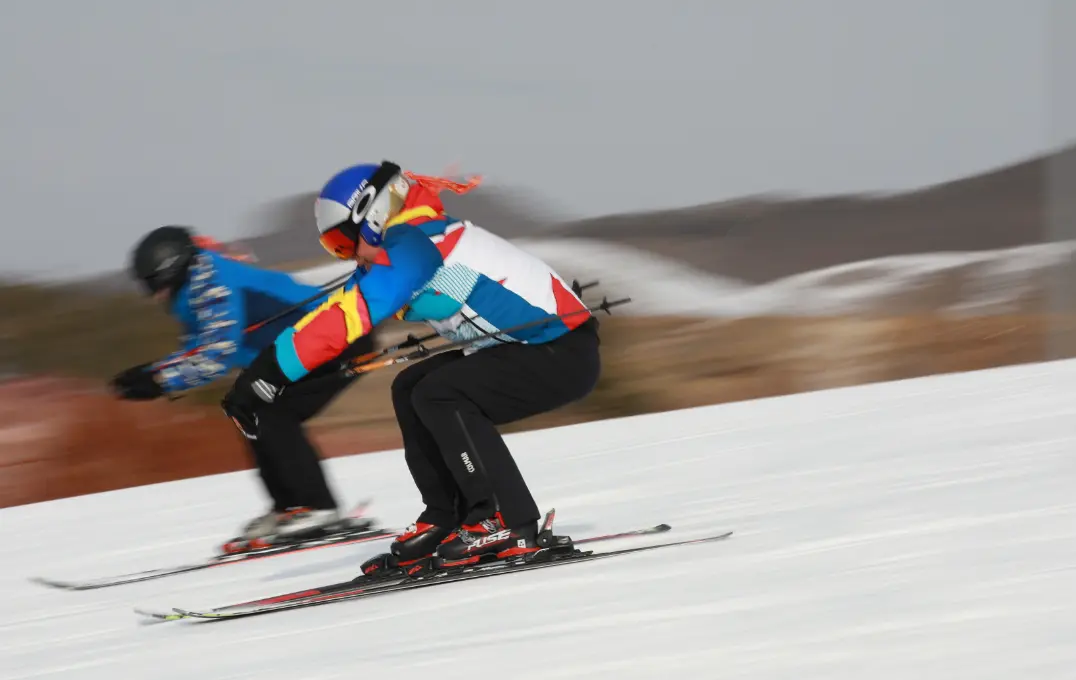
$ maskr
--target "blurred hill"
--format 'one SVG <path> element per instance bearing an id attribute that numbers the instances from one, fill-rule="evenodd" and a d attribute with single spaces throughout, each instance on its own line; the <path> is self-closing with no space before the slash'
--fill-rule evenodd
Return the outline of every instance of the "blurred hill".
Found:
<path id="1" fill-rule="evenodd" d="M 1047 242 L 1045 224 L 1046 196 L 1050 168 L 1062 163 L 1076 164 L 1076 146 L 1055 153 L 920 190 L 888 195 L 845 195 L 803 198 L 767 195 L 648 213 L 632 213 L 569 221 L 549 213 L 538 200 L 523 190 L 484 185 L 464 196 L 442 195 L 449 211 L 512 239 L 585 239 L 589 242 L 606 242 L 654 253 L 716 276 L 757 284 L 847 263 L 906 254 L 981 251 Z M 300 193 L 259 206 L 251 222 L 259 226 L 256 234 L 235 242 L 253 251 L 264 266 L 292 269 L 330 261 L 314 238 L 313 193 Z M 89 287 L 116 292 L 132 290 L 122 273 L 100 276 L 86 282 Z"/>
<path id="2" fill-rule="evenodd" d="M 316 191 L 296 195 L 266 204 L 257 210 L 252 221 L 260 227 L 260 234 L 236 242 L 257 254 L 260 262 L 273 266 L 286 266 L 290 263 L 329 260 L 314 236 L 317 232 L 313 214 Z M 496 187 L 488 189 L 482 187 L 465 196 L 460 196 L 447 192 L 441 195 L 448 213 L 466 217 L 478 224 L 489 225 L 505 238 L 540 235 L 548 231 L 558 223 L 524 191 Z"/>
<path id="3" fill-rule="evenodd" d="M 765 196 L 653 213 L 616 215 L 561 224 L 546 236 L 604 240 L 660 254 L 713 274 L 752 283 L 767 283 L 777 279 L 842 264 L 897 255 L 994 250 L 1048 241 L 1045 216 L 1049 172 L 1059 164 L 1076 164 L 1076 147 L 1069 147 L 1052 154 L 925 189 L 892 195 L 849 195 L 801 199 Z"/>

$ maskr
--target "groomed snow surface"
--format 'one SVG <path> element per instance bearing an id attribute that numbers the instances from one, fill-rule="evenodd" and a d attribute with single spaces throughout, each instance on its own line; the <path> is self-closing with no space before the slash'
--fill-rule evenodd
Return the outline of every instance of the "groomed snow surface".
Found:
<path id="1" fill-rule="evenodd" d="M 560 530 L 582 536 L 668 521 L 675 529 L 665 536 L 617 542 L 613 547 L 734 529 L 729 540 L 224 622 L 141 623 L 132 607 L 211 606 L 318 585 L 353 576 L 359 563 L 386 544 L 340 547 L 97 591 L 60 592 L 28 582 L 30 576 L 87 577 L 181 563 L 205 553 L 263 506 L 252 472 L 217 476 L 0 511 L 0 678 L 279 678 L 320 680 L 334 678 L 713 678 L 862 680 L 1069 679 L 1076 677 L 1076 362 L 1064 362 L 853 388 L 677 412 L 513 436 L 510 440 L 542 506 L 557 508 Z M 394 528 L 411 522 L 420 504 L 398 451 L 333 460 L 328 464 L 340 494 L 348 503 L 372 495 L 377 516 Z"/>

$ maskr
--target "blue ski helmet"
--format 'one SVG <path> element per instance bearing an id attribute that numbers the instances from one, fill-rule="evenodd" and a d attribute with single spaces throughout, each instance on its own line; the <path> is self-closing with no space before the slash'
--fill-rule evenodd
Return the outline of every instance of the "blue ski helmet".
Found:
<path id="1" fill-rule="evenodd" d="M 360 238 L 373 247 L 381 245 L 385 225 L 389 218 L 391 188 L 394 182 L 405 182 L 400 166 L 385 160 L 380 164 L 362 164 L 349 167 L 337 173 L 324 186 L 315 202 L 315 217 L 321 245 L 336 258 L 344 260 L 353 258 Z"/>

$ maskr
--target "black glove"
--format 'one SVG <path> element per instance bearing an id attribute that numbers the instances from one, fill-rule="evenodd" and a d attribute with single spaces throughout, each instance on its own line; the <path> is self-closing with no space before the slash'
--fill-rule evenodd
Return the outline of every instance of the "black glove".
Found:
<path id="1" fill-rule="evenodd" d="M 116 375 L 109 384 L 119 398 L 128 400 L 147 401 L 156 399 L 164 395 L 164 389 L 154 378 L 154 373 L 148 369 L 152 365 L 147 363 L 132 367 Z"/>
<path id="2" fill-rule="evenodd" d="M 247 439 L 257 440 L 259 432 L 259 409 L 274 402 L 290 382 L 281 370 L 276 359 L 275 345 L 268 345 L 248 367 L 239 374 L 232 388 L 225 396 L 221 403 L 223 410 Z"/>

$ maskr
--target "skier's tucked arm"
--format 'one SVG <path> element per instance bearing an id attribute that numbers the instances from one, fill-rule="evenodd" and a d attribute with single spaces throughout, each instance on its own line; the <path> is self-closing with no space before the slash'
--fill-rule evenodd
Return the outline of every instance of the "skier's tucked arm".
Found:
<path id="1" fill-rule="evenodd" d="M 432 277 L 444 261 L 435 245 L 418 229 L 409 225 L 401 225 L 391 230 L 391 260 L 389 264 L 375 266 L 356 284 L 349 284 L 279 337 L 276 342 L 276 359 L 282 373 L 291 382 L 297 381 L 326 362 L 332 360 L 383 321 L 393 316 L 410 301 L 414 293 Z"/>
<path id="2" fill-rule="evenodd" d="M 149 370 L 157 372 L 157 380 L 166 393 L 180 392 L 208 384 L 226 375 L 229 371 L 230 359 L 236 352 L 242 336 L 240 302 L 232 289 L 222 284 L 209 258 L 201 258 L 193 267 L 190 280 L 190 302 L 197 324 L 197 333 L 183 336 L 184 344 L 182 349 L 151 365 Z"/>
<path id="3" fill-rule="evenodd" d="M 372 331 L 375 326 L 391 316 L 411 300 L 413 294 L 424 286 L 443 263 L 440 252 L 424 233 L 412 225 L 401 225 L 392 229 L 385 237 L 385 252 L 389 255 L 387 264 L 375 266 L 357 282 L 352 281 L 294 326 L 280 335 L 275 343 L 266 347 L 240 375 L 222 402 L 222 407 L 244 436 L 255 440 L 259 435 L 259 406 L 274 402 L 283 389 L 301 379 L 320 366 L 337 357 L 354 342 Z"/>

